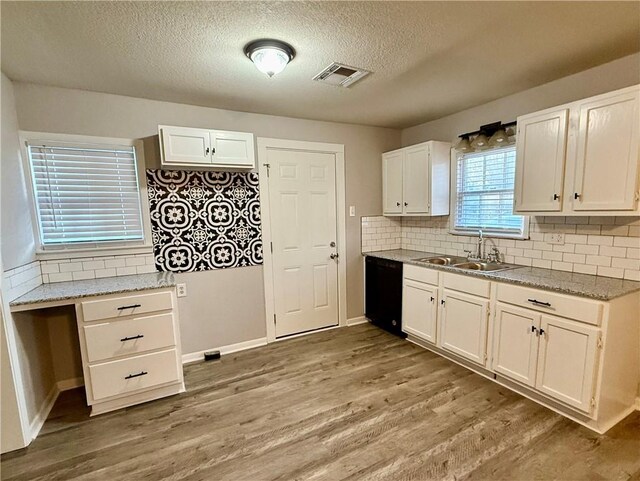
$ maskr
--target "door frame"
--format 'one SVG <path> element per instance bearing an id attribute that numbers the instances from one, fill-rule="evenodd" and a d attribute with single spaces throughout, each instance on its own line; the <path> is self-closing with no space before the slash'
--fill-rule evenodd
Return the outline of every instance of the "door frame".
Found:
<path id="1" fill-rule="evenodd" d="M 280 150 L 325 153 L 334 154 L 336 171 L 336 193 L 337 251 L 339 256 L 338 269 L 338 327 L 346 326 L 347 311 L 346 306 L 346 220 L 345 177 L 344 144 L 339 144 L 257 137 L 258 155 L 259 189 L 260 194 L 262 237 L 263 241 L 263 272 L 265 292 L 265 302 L 267 343 L 277 341 L 274 321 L 275 313 L 275 303 L 273 279 L 273 255 L 270 248 L 272 240 L 270 195 L 266 163 L 268 150 Z M 300 334 L 294 334 L 283 339 L 288 339 Z M 332 329 L 336 326 L 330 326 L 325 329 Z"/>

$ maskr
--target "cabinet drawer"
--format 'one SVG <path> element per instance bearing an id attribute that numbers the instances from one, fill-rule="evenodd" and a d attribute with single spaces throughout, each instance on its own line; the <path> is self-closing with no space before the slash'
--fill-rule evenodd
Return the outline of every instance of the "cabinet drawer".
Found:
<path id="1" fill-rule="evenodd" d="M 447 288 L 465 293 L 471 294 L 482 297 L 488 298 L 490 294 L 491 285 L 489 281 L 472 277 L 447 273 L 444 273 L 444 287 Z"/>
<path id="2" fill-rule="evenodd" d="M 125 359 L 98 364 L 89 367 L 94 401 L 110 397 L 126 394 L 179 380 L 178 364 L 176 350 L 172 349 L 156 353 L 147 354 Z"/>
<path id="3" fill-rule="evenodd" d="M 88 361 L 92 362 L 139 353 L 175 345 L 173 313 L 166 313 L 157 315 L 90 325 L 84 327 Z"/>
<path id="4" fill-rule="evenodd" d="M 88 301 L 82 303 L 82 309 L 84 321 L 86 322 L 98 320 L 122 317 L 150 312 L 173 309 L 173 305 L 171 292 L 164 292 L 134 295 L 102 300 Z"/>
<path id="5" fill-rule="evenodd" d="M 433 269 L 406 264 L 405 263 L 403 273 L 405 279 L 410 279 L 434 285 L 438 285 L 438 271 Z"/>
<path id="6" fill-rule="evenodd" d="M 499 301 L 521 306 L 540 311 L 596 325 L 600 323 L 602 315 L 603 305 L 601 302 L 591 300 L 562 294 L 506 284 L 498 284 L 497 297 Z"/>

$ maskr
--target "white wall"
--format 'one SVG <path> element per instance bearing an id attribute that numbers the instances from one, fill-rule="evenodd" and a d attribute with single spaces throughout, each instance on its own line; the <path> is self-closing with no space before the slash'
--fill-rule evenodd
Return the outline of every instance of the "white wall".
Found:
<path id="1" fill-rule="evenodd" d="M 515 120 L 517 116 L 640 83 L 640 52 L 561 79 L 478 106 L 435 120 L 404 129 L 402 133 L 402 145 L 406 146 L 428 140 L 454 141 L 458 135 L 476 130 L 482 125 L 499 120 L 505 122 Z"/>
<path id="2" fill-rule="evenodd" d="M 162 124 L 254 132 L 255 136 L 345 144 L 346 204 L 356 206 L 357 217 L 347 217 L 347 316 L 351 318 L 363 315 L 363 273 L 360 251 L 360 216 L 381 214 L 381 153 L 400 146 L 400 131 L 396 130 L 246 113 L 75 90 L 16 83 L 15 87 L 19 126 L 22 130 L 145 139 L 145 156 L 148 166 L 158 166 L 157 125 Z M 262 269 L 258 267 L 178 275 L 178 282 L 188 282 L 189 297 L 180 301 L 184 354 L 265 336 L 265 320 Z M 211 310 L 210 293 L 216 293 L 226 303 Z"/>

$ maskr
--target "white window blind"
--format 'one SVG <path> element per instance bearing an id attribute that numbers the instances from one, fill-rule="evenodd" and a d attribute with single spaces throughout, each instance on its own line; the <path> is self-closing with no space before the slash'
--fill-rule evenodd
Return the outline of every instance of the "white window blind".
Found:
<path id="1" fill-rule="evenodd" d="M 27 148 L 31 169 L 41 242 L 43 247 L 61 247 L 66 245 L 94 243 L 140 241 L 144 239 L 135 148 L 131 146 L 94 146 L 66 144 L 29 142 Z"/>
<path id="2" fill-rule="evenodd" d="M 457 164 L 457 191 L 454 230 L 475 232 L 481 229 L 491 232 L 508 235 L 522 235 L 524 226 L 524 216 L 513 215 L 514 184 L 515 174 L 515 146 L 486 151 L 467 153 L 458 157 Z"/>

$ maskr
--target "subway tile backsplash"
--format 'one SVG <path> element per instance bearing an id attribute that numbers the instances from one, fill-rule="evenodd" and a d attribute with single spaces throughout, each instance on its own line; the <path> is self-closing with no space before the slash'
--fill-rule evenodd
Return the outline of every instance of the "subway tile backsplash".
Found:
<path id="1" fill-rule="evenodd" d="M 153 254 L 145 254 L 110 256 L 49 260 L 41 261 L 41 267 L 43 284 L 50 283 L 127 275 L 156 272 Z"/>
<path id="2" fill-rule="evenodd" d="M 516 264 L 640 281 L 640 217 L 530 217 L 529 240 L 499 239 L 489 239 L 486 243 L 487 249 L 495 244 L 503 254 L 505 262 Z M 449 234 L 449 217 L 421 218 L 416 217 L 388 218 L 378 216 L 362 218 L 362 251 L 367 252 L 400 248 L 458 255 L 464 255 L 464 249 L 476 251 L 476 237 Z M 565 242 L 561 245 L 548 243 L 551 233 L 563 233 Z M 400 243 L 396 241 L 400 232 Z"/>

